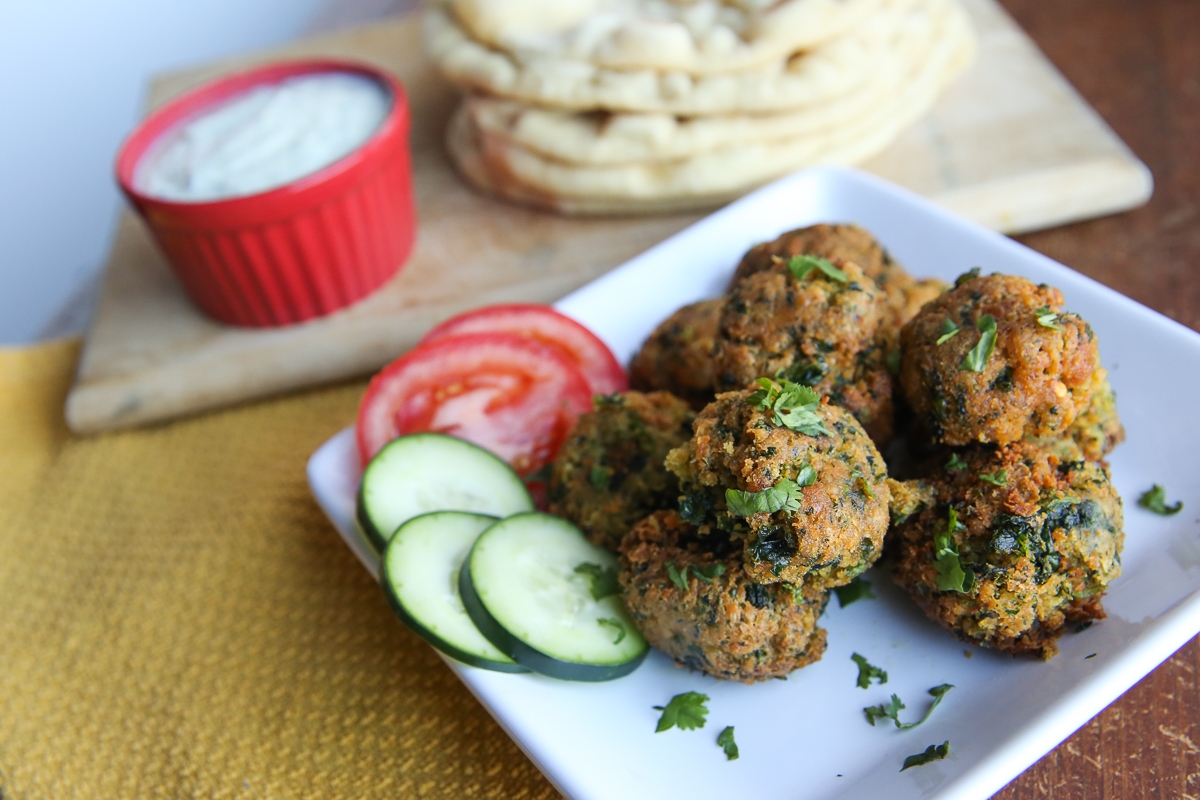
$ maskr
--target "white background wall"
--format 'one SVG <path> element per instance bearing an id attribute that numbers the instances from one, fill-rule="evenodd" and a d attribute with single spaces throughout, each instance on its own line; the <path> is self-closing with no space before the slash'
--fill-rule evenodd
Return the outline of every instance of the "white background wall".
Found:
<path id="1" fill-rule="evenodd" d="M 119 144 L 139 118 L 149 78 L 153 74 L 385 16 L 413 5 L 410 0 L 0 0 L 0 344 L 19 344 L 70 331 L 80 325 L 111 238 L 121 200 L 112 176 L 112 164 Z"/>

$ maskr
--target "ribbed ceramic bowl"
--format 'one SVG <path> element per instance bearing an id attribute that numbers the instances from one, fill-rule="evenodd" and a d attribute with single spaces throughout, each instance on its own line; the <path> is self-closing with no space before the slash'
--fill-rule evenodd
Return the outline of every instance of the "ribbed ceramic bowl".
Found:
<path id="1" fill-rule="evenodd" d="M 271 64 L 215 80 L 178 97 L 150 115 L 128 138 L 118 154 L 116 173 L 121 190 L 139 212 L 194 303 L 210 317 L 227 324 L 256 327 L 288 325 L 328 314 L 366 297 L 390 279 L 404 263 L 415 238 L 416 215 L 412 196 L 408 101 L 403 86 L 389 74 L 360 63 L 321 59 Z M 150 196 L 136 188 L 134 178 L 139 162 L 162 136 L 229 99 L 259 85 L 269 85 L 294 76 L 329 72 L 349 72 L 372 78 L 390 94 L 391 108 L 377 131 L 356 150 L 332 164 L 285 185 L 255 194 L 201 202 L 179 202 Z"/>

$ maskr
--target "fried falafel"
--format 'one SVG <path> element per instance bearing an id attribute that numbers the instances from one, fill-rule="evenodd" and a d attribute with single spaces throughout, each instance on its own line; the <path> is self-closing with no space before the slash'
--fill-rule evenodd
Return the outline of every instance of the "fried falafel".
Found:
<path id="1" fill-rule="evenodd" d="M 688 402 L 697 411 L 710 401 L 714 394 L 714 344 L 724 303 L 724 297 L 690 304 L 678 310 L 656 328 L 629 364 L 630 386 L 639 391 L 667 390 Z"/>
<path id="2" fill-rule="evenodd" d="M 895 553 L 894 578 L 932 620 L 966 641 L 1014 654 L 1031 653 L 1048 659 L 1058 651 L 1056 641 L 1068 624 L 1085 623 L 1105 617 L 1100 596 L 1120 573 L 1120 554 L 1124 540 L 1122 503 L 1103 464 L 1085 460 L 1064 460 L 1056 453 L 1027 441 L 1002 446 L 976 445 L 956 451 L 963 468 L 951 470 L 939 466 L 929 471 L 913 494 L 933 497 L 896 526 L 889 537 L 889 552 Z"/>
<path id="3" fill-rule="evenodd" d="M 855 415 L 880 447 L 891 438 L 894 424 L 893 379 L 886 366 L 888 346 L 882 331 L 884 309 L 879 291 L 856 264 L 840 260 L 832 262 L 841 275 L 831 275 L 814 268 L 798 279 L 786 263 L 773 265 L 738 282 L 731 291 L 720 318 L 720 328 L 714 348 L 716 389 L 726 391 L 745 388 L 761 377 L 780 377 L 812 387 Z"/>
<path id="4" fill-rule="evenodd" d="M 730 535 L 742 545 L 745 570 L 750 579 L 762 583 L 784 582 L 826 588 L 846 584 L 878 559 L 888 525 L 889 491 L 884 460 L 857 420 L 842 408 L 818 400 L 812 391 L 786 381 L 769 389 L 721 394 L 695 418 L 692 438 L 667 455 L 667 467 L 680 478 L 682 519 L 698 528 L 701 535 Z"/>
<path id="5" fill-rule="evenodd" d="M 901 330 L 901 381 L 905 396 L 936 442 L 956 446 L 976 442 L 1004 444 L 1028 437 L 1062 436 L 1088 406 L 1098 378 L 1098 347 L 1093 329 L 1079 316 L 1062 310 L 1063 298 L 1060 290 L 1019 277 L 996 274 L 983 277 L 968 272 L 953 289 L 930 302 Z"/>
<path id="6" fill-rule="evenodd" d="M 724 536 L 701 536 L 674 511 L 658 511 L 635 526 L 621 543 L 619 579 L 626 605 L 646 640 L 684 666 L 718 678 L 750 683 L 780 677 L 819 659 L 826 647 L 826 632 L 816 624 L 828 598 L 828 592 L 804 587 L 796 589 L 784 584 L 762 585 L 746 575 L 737 543 Z"/>
<path id="7" fill-rule="evenodd" d="M 663 466 L 666 454 L 689 438 L 694 414 L 685 403 L 667 392 L 640 393 L 632 391 L 596 398 L 593 410 L 580 416 L 553 463 L 548 494 L 550 511 L 575 523 L 594 544 L 616 551 L 622 537 L 634 524 L 655 510 L 675 507 L 679 493 L 678 479 Z"/>

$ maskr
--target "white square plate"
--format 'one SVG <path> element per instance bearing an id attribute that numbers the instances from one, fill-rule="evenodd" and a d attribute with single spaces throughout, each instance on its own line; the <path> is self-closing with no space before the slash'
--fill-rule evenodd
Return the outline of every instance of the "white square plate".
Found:
<path id="1" fill-rule="evenodd" d="M 634 675 L 606 684 L 567 683 L 537 676 L 493 673 L 450 663 L 461 679 L 555 785 L 570 798 L 730 798 L 752 793 L 755 798 L 984 798 L 992 794 L 1119 696 L 1200 630 L 1200 429 L 1190 419 L 1200 367 L 1200 335 L 1021 245 L 952 214 L 915 195 L 856 171 L 820 167 L 783 179 L 713 214 L 562 300 L 556 308 L 587 324 L 626 362 L 653 328 L 680 305 L 721 293 L 743 251 L 788 229 L 818 222 L 853 221 L 871 230 L 914 275 L 951 279 L 971 267 L 1021 275 L 1062 288 L 1069 308 L 1082 314 L 1096 329 L 1129 437 L 1111 459 L 1114 480 L 1126 503 L 1126 545 L 1121 576 L 1104 600 L 1110 618 L 1080 633 L 1064 635 L 1059 656 L 1046 663 L 1006 656 L 962 644 L 925 619 L 880 569 L 866 573 L 879 599 L 841 608 L 833 601 L 822 619 L 830 643 L 823 660 L 782 680 L 746 686 L 679 669 L 656 651 Z M 314 495 L 349 544 L 372 572 L 376 561 L 354 532 L 353 505 L 359 473 L 350 429 L 330 440 L 311 459 L 307 470 Z M 897 693 L 908 705 L 905 720 L 924 712 L 929 688 L 946 682 L 956 685 L 928 723 L 908 731 L 868 726 L 862 710 Z M 703 730 L 655 732 L 655 709 L 676 694 L 694 690 L 710 695 L 708 724 Z M 1155 482 L 1166 485 L 1169 499 L 1184 499 L 1185 513 L 1163 519 L 1135 506 L 1137 496 Z M 853 651 L 888 671 L 888 685 L 857 689 Z M 900 773 L 904 757 L 949 739 L 948 759 Z M 726 725 L 734 725 L 741 758 L 729 763 L 714 740 Z"/>

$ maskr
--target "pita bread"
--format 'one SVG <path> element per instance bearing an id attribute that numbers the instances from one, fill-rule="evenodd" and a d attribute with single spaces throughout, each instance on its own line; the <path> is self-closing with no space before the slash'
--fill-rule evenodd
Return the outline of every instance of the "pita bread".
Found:
<path id="1" fill-rule="evenodd" d="M 469 37 L 441 0 L 430 7 L 425 16 L 425 41 L 432 58 L 450 81 L 468 89 L 537 105 L 571 109 L 667 113 L 682 116 L 781 112 L 819 103 L 853 92 L 878 72 L 880 64 L 896 49 L 912 49 L 912 45 L 895 36 L 898 18 L 918 0 L 883 0 L 878 10 L 849 32 L 810 51 L 780 57 L 749 70 L 699 76 L 673 71 L 607 69 L 584 61 L 548 56 L 519 56 L 508 51 L 491 48 Z"/>
<path id="2" fill-rule="evenodd" d="M 643 69 L 684 72 L 695 75 L 721 73 L 751 68 L 838 37 L 859 23 L 882 3 L 875 0 L 439 0 L 441 4 L 470 38 L 498 50 L 508 51 L 523 60 L 541 57 L 568 59 L 610 69 Z"/>
<path id="3" fill-rule="evenodd" d="M 644 161 L 617 165 L 597 166 L 552 159 L 474 125 L 466 101 L 459 109 L 448 132 L 448 147 L 459 169 L 480 188 L 508 199 L 572 214 L 614 214 L 701 209 L 721 205 L 751 189 L 790 172 L 818 164 L 855 164 L 881 152 L 899 133 L 926 114 L 946 85 L 972 61 L 976 46 L 964 13 L 953 0 L 922 0 L 909 13 L 928 20 L 934 45 L 926 51 L 927 57 L 914 65 L 898 90 L 856 120 L 808 135 L 730 144 L 681 159 Z"/>

